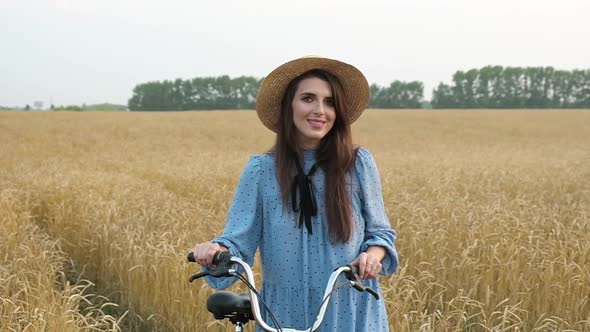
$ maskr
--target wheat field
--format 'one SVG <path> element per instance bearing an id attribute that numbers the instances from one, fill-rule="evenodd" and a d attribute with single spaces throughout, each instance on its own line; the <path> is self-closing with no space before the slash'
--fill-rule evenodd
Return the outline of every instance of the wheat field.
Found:
<path id="1" fill-rule="evenodd" d="M 258 122 L 254 111 L 212 111 L 175 113 L 0 112 L 0 331 L 228 331 L 228 325 L 214 321 L 203 304 L 211 291 L 202 281 L 190 285 L 186 280 L 198 267 L 185 262 L 186 253 L 191 247 L 220 233 L 239 176 L 250 155 L 266 151 L 273 144 L 273 135 Z M 386 208 L 392 225 L 398 233 L 399 271 L 391 277 L 381 277 L 391 331 L 590 331 L 590 111 L 540 111 L 526 110 L 480 111 L 368 110 L 353 126 L 353 139 L 373 152 L 380 171 Z"/>

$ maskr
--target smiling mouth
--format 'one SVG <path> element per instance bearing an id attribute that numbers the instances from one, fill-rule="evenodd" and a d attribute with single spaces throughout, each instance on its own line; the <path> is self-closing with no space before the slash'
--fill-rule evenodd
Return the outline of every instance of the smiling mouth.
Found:
<path id="1" fill-rule="evenodd" d="M 323 128 L 325 123 L 325 121 L 321 120 L 312 119 L 308 119 L 308 123 L 309 122 L 312 129 L 318 129 L 318 130 Z"/>

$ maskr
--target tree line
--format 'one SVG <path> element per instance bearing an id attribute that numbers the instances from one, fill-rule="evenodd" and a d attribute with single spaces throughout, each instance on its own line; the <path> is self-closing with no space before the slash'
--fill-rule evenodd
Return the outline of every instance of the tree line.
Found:
<path id="1" fill-rule="evenodd" d="M 551 67 L 515 67 L 487 66 L 483 68 L 455 72 L 451 84 L 440 83 L 433 91 L 431 101 L 424 100 L 424 84 L 418 81 L 404 82 L 395 80 L 388 87 L 375 84 L 370 85 L 371 96 L 369 107 L 374 108 L 562 108 L 590 108 L 590 70 L 557 70 Z M 133 111 L 161 111 L 255 109 L 256 95 L 262 79 L 249 76 L 242 76 L 234 78 L 225 75 L 217 77 L 199 77 L 187 80 L 178 79 L 143 83 L 136 86 L 128 103 L 129 109 Z"/>
<path id="2" fill-rule="evenodd" d="M 571 71 L 557 70 L 552 67 L 515 67 L 487 66 L 480 69 L 472 69 L 468 71 L 457 71 L 453 76 L 453 81 L 451 85 L 440 83 L 433 93 L 431 103 L 434 108 L 590 108 L 590 70 L 575 70 Z"/>
<path id="3" fill-rule="evenodd" d="M 58 105 L 50 104 L 48 110 L 53 111 L 128 111 L 127 105 L 121 105 L 108 103 L 94 104 L 88 105 L 84 103 L 81 105 Z M 8 110 L 12 111 L 16 110 L 21 111 L 26 111 L 45 110 L 43 107 L 43 103 L 39 101 L 32 104 L 34 105 L 27 104 L 23 107 L 8 107 L 0 106 L 0 110 Z"/>
<path id="4" fill-rule="evenodd" d="M 262 79 L 245 76 L 234 78 L 225 75 L 218 77 L 207 77 L 188 80 L 177 79 L 173 81 L 166 80 L 139 84 L 133 90 L 133 94 L 128 103 L 129 109 L 133 111 L 156 111 L 169 110 L 173 111 L 192 110 L 254 109 L 256 95 Z"/>
<path id="5" fill-rule="evenodd" d="M 177 79 L 173 81 L 166 80 L 162 81 L 149 82 L 137 85 L 133 90 L 133 95 L 129 101 L 129 109 L 133 111 L 153 111 L 214 110 L 241 109 L 254 109 L 256 97 L 262 79 L 246 76 L 231 78 L 227 76 L 196 78 L 189 80 Z M 371 94 L 370 107 L 379 108 L 420 108 L 423 97 L 423 84 L 419 82 L 407 82 L 395 81 L 387 87 L 381 87 L 375 84 L 370 86 Z"/>

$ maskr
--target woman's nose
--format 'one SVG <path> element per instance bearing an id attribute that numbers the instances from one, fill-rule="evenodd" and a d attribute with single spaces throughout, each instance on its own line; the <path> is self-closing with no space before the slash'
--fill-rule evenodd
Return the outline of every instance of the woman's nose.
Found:
<path id="1" fill-rule="evenodd" d="M 325 112 L 323 103 L 320 102 L 316 104 L 316 107 L 314 107 L 314 113 L 319 114 L 324 114 Z"/>

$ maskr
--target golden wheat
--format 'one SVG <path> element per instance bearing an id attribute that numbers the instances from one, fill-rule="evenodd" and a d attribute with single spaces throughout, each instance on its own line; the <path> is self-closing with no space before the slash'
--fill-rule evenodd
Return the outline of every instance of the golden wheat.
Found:
<path id="1" fill-rule="evenodd" d="M 274 137 L 259 123 L 253 111 L 171 113 L 0 113 L 0 231 L 2 235 L 0 263 L 0 331 L 109 329 L 169 331 L 228 330 L 205 311 L 204 301 L 211 292 L 202 282 L 189 286 L 186 278 L 198 269 L 183 262 L 186 251 L 198 242 L 207 240 L 220 233 L 238 177 L 250 154 L 263 152 L 271 146 Z M 397 230 L 401 267 L 396 276 L 381 278 L 392 331 L 590 331 L 590 112 L 582 111 L 369 111 L 353 126 L 354 140 L 372 150 L 380 169 L 386 206 L 393 226 Z"/>
<path id="2" fill-rule="evenodd" d="M 74 286 L 67 281 L 64 268 L 67 263 L 67 256 L 60 250 L 58 242 L 50 239 L 33 221 L 31 217 L 28 194 L 12 189 L 7 189 L 3 186 L 0 195 L 0 331 L 119 331 L 119 322 L 102 311 L 108 307 L 114 305 L 84 291 L 92 284 L 84 280 L 78 280 Z M 92 304 L 91 300 L 102 303 L 101 307 Z"/>

